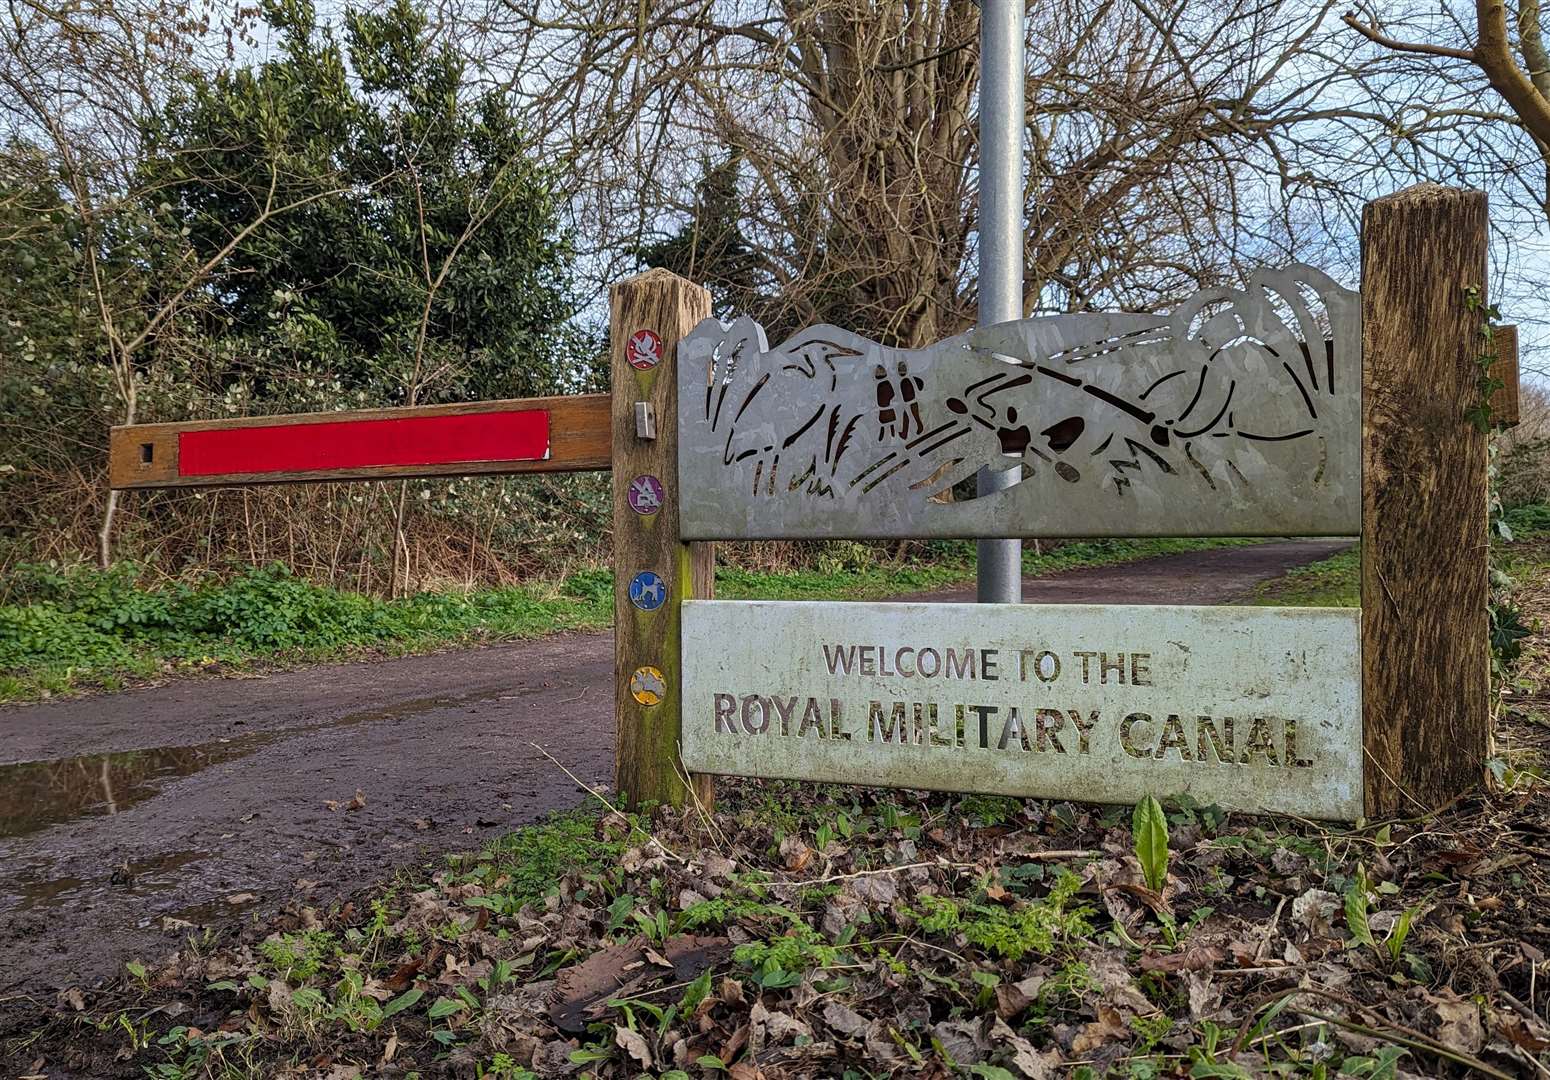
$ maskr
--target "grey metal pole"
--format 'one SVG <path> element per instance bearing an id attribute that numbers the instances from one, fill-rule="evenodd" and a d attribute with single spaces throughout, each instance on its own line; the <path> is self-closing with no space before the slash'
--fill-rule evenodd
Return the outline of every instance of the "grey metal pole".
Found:
<path id="1" fill-rule="evenodd" d="M 981 69 L 979 103 L 979 148 L 980 168 L 978 236 L 978 324 L 982 326 L 1021 318 L 1024 256 L 1023 200 L 1024 66 L 1024 0 L 981 0 Z M 1021 540 L 980 540 L 977 546 L 977 601 L 983 603 L 1016 603 L 1021 601 Z M 982 497 L 1014 485 L 1021 477 L 1021 466 L 1002 471 L 981 469 L 976 478 L 977 494 Z"/>

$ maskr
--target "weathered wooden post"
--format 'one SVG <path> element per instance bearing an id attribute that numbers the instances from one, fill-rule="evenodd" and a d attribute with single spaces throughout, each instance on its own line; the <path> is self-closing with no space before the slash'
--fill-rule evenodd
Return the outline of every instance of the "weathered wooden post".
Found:
<path id="1" fill-rule="evenodd" d="M 1495 327 L 1494 340 L 1496 359 L 1490 370 L 1491 375 L 1503 384 L 1493 392 L 1491 400 L 1492 420 L 1495 427 L 1502 429 L 1514 427 L 1520 422 L 1520 405 L 1518 339 L 1518 329 L 1515 324 Z"/>
<path id="2" fill-rule="evenodd" d="M 680 761 L 681 691 L 680 632 L 682 600 L 713 596 L 714 545 L 681 541 L 679 524 L 677 390 L 676 351 L 679 340 L 710 313 L 710 295 L 705 289 L 659 268 L 615 285 L 611 292 L 610 340 L 612 404 L 616 694 L 616 789 L 631 807 L 648 801 L 680 805 L 692 800 Z M 694 777 L 692 797 L 708 807 L 714 796 L 709 776 Z"/>
<path id="3" fill-rule="evenodd" d="M 1486 437 L 1464 417 L 1476 400 L 1481 314 L 1465 307 L 1466 288 L 1487 282 L 1487 199 L 1484 193 L 1421 184 L 1368 204 L 1363 215 L 1362 256 L 1363 375 L 1362 390 L 1362 641 L 1365 791 L 1368 817 L 1429 812 L 1480 783 L 1489 745 L 1489 663 L 1487 635 Z"/>

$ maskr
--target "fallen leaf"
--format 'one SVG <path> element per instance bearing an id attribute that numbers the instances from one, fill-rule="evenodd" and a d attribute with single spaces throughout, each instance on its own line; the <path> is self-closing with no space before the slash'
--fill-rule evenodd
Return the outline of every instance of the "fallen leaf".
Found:
<path id="1" fill-rule="evenodd" d="M 1172 906 L 1162 894 L 1143 885 L 1126 882 L 1115 882 L 1106 886 L 1107 890 L 1120 892 L 1138 899 L 1149 908 L 1159 915 L 1172 915 Z"/>
<path id="2" fill-rule="evenodd" d="M 1218 948 L 1211 946 L 1193 946 L 1183 951 L 1159 955 L 1150 953 L 1142 955 L 1139 962 L 1143 971 L 1152 971 L 1169 973 L 1183 971 L 1198 971 L 1212 969 L 1225 958 L 1225 954 Z"/>
<path id="3" fill-rule="evenodd" d="M 679 935 L 665 941 L 659 954 L 663 964 L 671 968 L 670 974 L 647 969 L 645 961 L 647 949 L 644 938 L 638 936 L 625 943 L 610 945 L 558 973 L 555 985 L 555 1000 L 549 1011 L 550 1019 L 562 1032 L 580 1035 L 602 1010 L 605 1001 L 651 979 L 671 978 L 674 982 L 687 982 L 725 959 L 732 947 L 728 938 L 716 936 Z"/>
<path id="4" fill-rule="evenodd" d="M 1222 996 L 1220 991 L 1215 985 L 1210 972 L 1190 970 L 1185 973 L 1185 979 L 1191 1016 L 1196 1020 L 1201 1020 L 1215 1013 L 1221 1004 Z"/>
<path id="5" fill-rule="evenodd" d="M 1061 1060 L 1058 1051 L 1052 1048 L 1041 1055 L 1027 1039 L 1018 1034 L 998 1017 L 993 1023 L 990 1032 L 990 1039 L 994 1045 L 1010 1047 L 1012 1051 L 1011 1064 L 1028 1080 L 1055 1080 Z"/>
<path id="6" fill-rule="evenodd" d="M 1312 937 L 1327 937 L 1332 935 L 1331 917 L 1340 904 L 1340 899 L 1335 893 L 1312 887 L 1294 899 L 1291 906 L 1291 921 L 1306 927 Z"/>
<path id="7" fill-rule="evenodd" d="M 998 1017 L 1004 1020 L 1011 1020 L 1022 1014 L 1035 999 L 1022 991 L 1016 984 L 1000 983 L 995 987 L 996 1009 Z"/>
<path id="8" fill-rule="evenodd" d="M 268 1006 L 271 1013 L 282 1015 L 286 1014 L 291 1007 L 292 992 L 288 984 L 279 979 L 273 979 L 268 985 L 266 993 Z"/>
<path id="9" fill-rule="evenodd" d="M 649 1046 L 642 1035 L 626 1027 L 615 1025 L 615 1044 L 627 1052 L 629 1056 L 639 1062 L 642 1067 L 650 1069 L 653 1064 L 653 1058 Z"/>
<path id="10" fill-rule="evenodd" d="M 1428 994 L 1428 1000 L 1439 1017 L 1439 1024 L 1435 1034 L 1437 1039 L 1451 1049 L 1473 1055 L 1485 1046 L 1486 1034 L 1480 1019 L 1479 1010 L 1474 1002 L 1448 996 Z"/>
<path id="11" fill-rule="evenodd" d="M 225 902 L 234 906 L 239 906 L 255 902 L 258 898 L 254 893 L 248 892 L 229 894 L 225 899 Z"/>
<path id="12" fill-rule="evenodd" d="M 834 1000 L 825 1003 L 822 1014 L 824 1021 L 833 1029 L 843 1035 L 853 1036 L 865 1030 L 869 1022 L 859 1014 L 842 1003 Z"/>
<path id="13" fill-rule="evenodd" d="M 1086 1025 L 1077 1035 L 1073 1041 L 1071 1049 L 1074 1054 L 1082 1056 L 1116 1039 L 1128 1037 L 1129 1031 L 1119 1013 L 1109 1006 L 1100 1003 L 1097 1008 L 1098 1019 Z"/>
<path id="14" fill-rule="evenodd" d="M 721 1060 L 726 1061 L 736 1057 L 738 1053 L 749 1040 L 750 1032 L 750 1026 L 747 1022 L 739 1026 L 723 1044 L 719 1056 Z"/>
<path id="15" fill-rule="evenodd" d="M 1498 1030 L 1513 1044 L 1530 1053 L 1536 1054 L 1550 1048 L 1550 1038 L 1543 1038 L 1533 1033 L 1521 1017 L 1509 1016 L 1499 1026 Z"/>
<path id="16" fill-rule="evenodd" d="M 800 1038 L 810 1043 L 813 1034 L 810 1026 L 787 1013 L 767 1009 L 761 1001 L 755 1001 L 749 1014 L 750 1030 L 749 1042 L 752 1056 L 758 1056 L 768 1044 L 778 1044 Z"/>
<path id="17" fill-rule="evenodd" d="M 989 1045 L 982 1039 L 977 1020 L 947 1020 L 936 1024 L 930 1029 L 934 1038 L 954 1061 L 961 1065 L 974 1065 L 983 1062 L 988 1055 Z"/>
<path id="18" fill-rule="evenodd" d="M 421 970 L 425 962 L 425 957 L 419 957 L 400 965 L 382 984 L 391 991 L 396 992 L 406 989 Z"/>
<path id="19" fill-rule="evenodd" d="M 814 854 L 813 849 L 798 836 L 789 834 L 779 845 L 779 853 L 787 870 L 794 872 L 799 872 L 807 866 Z"/>
<path id="20" fill-rule="evenodd" d="M 898 899 L 898 887 L 890 874 L 869 874 L 852 880 L 847 885 L 847 890 L 855 896 L 878 905 L 891 905 Z"/>

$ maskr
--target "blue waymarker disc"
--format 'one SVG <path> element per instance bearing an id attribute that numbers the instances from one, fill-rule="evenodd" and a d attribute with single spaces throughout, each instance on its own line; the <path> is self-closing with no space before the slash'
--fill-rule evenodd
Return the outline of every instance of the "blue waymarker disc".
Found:
<path id="1" fill-rule="evenodd" d="M 633 578 L 629 590 L 630 601 L 641 610 L 652 611 L 661 607 L 667 599 L 667 586 L 659 575 L 651 571 L 642 571 Z"/>

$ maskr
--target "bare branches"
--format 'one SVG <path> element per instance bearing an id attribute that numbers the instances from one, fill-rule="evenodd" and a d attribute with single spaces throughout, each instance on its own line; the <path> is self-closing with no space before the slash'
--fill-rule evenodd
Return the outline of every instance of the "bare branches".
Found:
<path id="1" fill-rule="evenodd" d="M 1478 36 L 1473 58 L 1492 86 L 1504 98 L 1523 124 L 1544 148 L 1550 148 L 1550 99 L 1545 96 L 1513 58 L 1503 0 L 1476 0 Z"/>
<path id="2" fill-rule="evenodd" d="M 1473 62 L 1477 59 L 1475 49 L 1466 49 L 1420 42 L 1406 42 L 1386 35 L 1358 19 L 1354 13 L 1348 12 L 1341 17 L 1343 22 L 1369 40 L 1393 51 L 1438 57 L 1458 59 Z"/>

